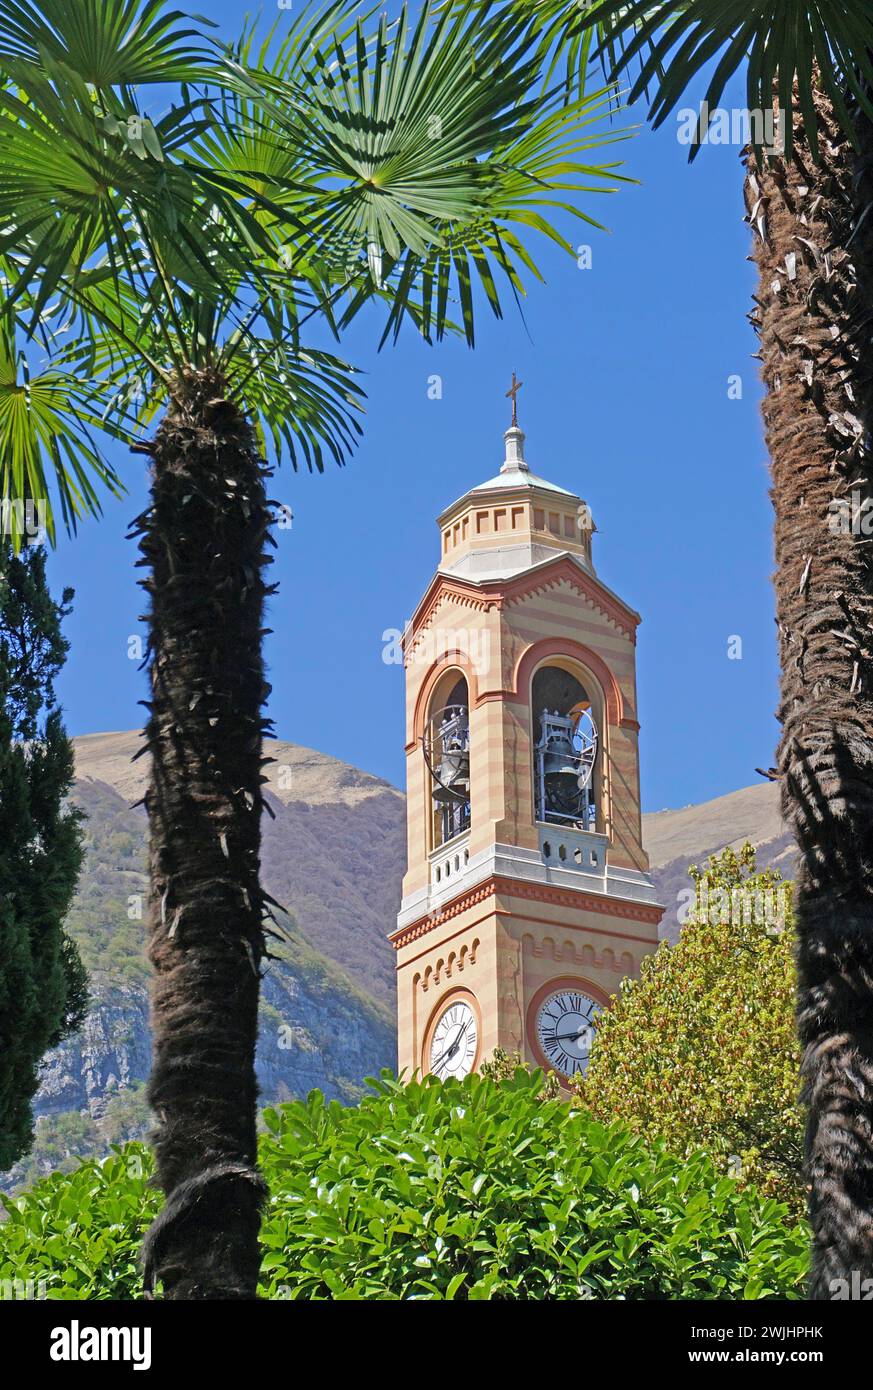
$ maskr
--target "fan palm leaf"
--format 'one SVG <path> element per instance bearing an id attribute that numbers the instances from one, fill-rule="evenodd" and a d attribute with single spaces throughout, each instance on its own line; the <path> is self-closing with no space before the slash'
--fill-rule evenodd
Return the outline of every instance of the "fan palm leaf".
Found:
<path id="1" fill-rule="evenodd" d="M 123 488 L 116 473 L 104 456 L 98 441 L 102 427 L 101 410 L 107 396 L 103 382 L 90 382 L 56 367 L 35 370 L 18 344 L 9 319 L 0 319 L 0 497 L 8 504 L 3 515 L 16 551 L 24 539 L 19 502 L 37 503 L 49 541 L 55 542 L 55 524 L 52 511 L 42 501 L 54 492 L 58 497 L 64 524 L 72 531 L 86 515 L 100 515 L 100 488 L 120 497 Z"/>
<path id="2" fill-rule="evenodd" d="M 813 152 L 817 146 L 816 89 L 822 86 L 850 139 L 856 139 L 853 103 L 873 118 L 873 12 L 866 0 L 593 0 L 580 7 L 575 0 L 546 0 L 532 8 L 522 0 L 508 0 L 508 9 L 528 15 L 543 58 L 553 70 L 560 60 L 566 64 L 566 87 L 583 80 L 590 61 L 597 57 L 612 81 L 629 80 L 631 103 L 651 92 L 650 117 L 655 127 L 662 125 L 695 80 L 708 74 L 701 98 L 711 110 L 718 107 L 729 82 L 741 71 L 745 73 L 747 110 L 770 112 L 776 91 L 784 117 L 785 153 L 790 157 L 795 128 L 800 122 Z M 705 134 L 705 117 L 699 132 Z"/>

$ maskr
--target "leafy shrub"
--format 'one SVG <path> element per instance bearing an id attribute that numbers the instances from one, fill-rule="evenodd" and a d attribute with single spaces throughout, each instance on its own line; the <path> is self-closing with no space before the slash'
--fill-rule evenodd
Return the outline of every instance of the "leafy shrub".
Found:
<path id="1" fill-rule="evenodd" d="M 23 1296 L 16 1291 L 30 1287 L 47 1299 L 134 1299 L 142 1296 L 142 1280 L 138 1264 L 140 1240 L 160 1206 L 160 1195 L 148 1187 L 152 1158 L 142 1146 L 130 1144 L 101 1162 L 89 1160 L 69 1175 L 57 1173 L 41 1180 L 28 1192 L 16 1198 L 4 1198 L 7 1218 L 0 1226 L 0 1296 Z"/>
<path id="2" fill-rule="evenodd" d="M 665 943 L 643 963 L 639 981 L 626 980 L 613 1006 L 600 1017 L 588 1073 L 578 1086 L 578 1101 L 602 1121 L 620 1121 L 650 1144 L 660 1137 L 678 1155 L 703 1147 L 722 1170 L 787 1204 L 796 1216 L 806 1207 L 803 1180 L 803 1119 L 798 1100 L 800 1058 L 795 1021 L 796 976 L 789 886 L 775 870 L 756 872 L 754 850 L 748 844 L 738 853 L 729 850 L 710 860 L 705 870 L 692 869 L 694 906 L 675 947 Z"/>
<path id="3" fill-rule="evenodd" d="M 356 1108 L 326 1102 L 320 1094 L 266 1111 L 261 1160 L 272 1195 L 265 1215 L 262 1293 L 271 1298 L 320 1299 L 800 1298 L 806 1263 L 806 1232 L 787 1225 L 785 1208 L 723 1177 L 701 1152 L 682 1161 L 615 1126 L 607 1127 L 558 1099 L 542 1100 L 543 1075 L 520 1070 L 499 1085 L 485 1078 L 403 1084 L 386 1073 Z M 47 1280 L 47 1297 L 131 1298 L 137 1294 L 136 1248 L 158 1202 L 147 1186 L 147 1151 L 131 1144 L 102 1166 L 90 1162 L 71 1177 L 48 1179 L 18 1200 L 0 1231 L 0 1279 Z"/>
<path id="4" fill-rule="evenodd" d="M 497 1048 L 482 1062 L 479 1068 L 480 1075 L 498 1083 L 514 1078 L 516 1071 L 521 1068 L 530 1072 L 534 1069 L 529 1067 L 519 1052 L 508 1053 L 505 1049 Z M 556 1073 L 550 1070 L 544 1076 L 540 1097 L 542 1100 L 555 1099 L 561 1094 L 561 1083 Z"/>

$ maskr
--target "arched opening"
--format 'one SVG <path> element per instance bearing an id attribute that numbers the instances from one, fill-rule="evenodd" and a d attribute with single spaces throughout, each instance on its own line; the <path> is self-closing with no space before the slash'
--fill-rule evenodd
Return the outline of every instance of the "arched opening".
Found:
<path id="1" fill-rule="evenodd" d="M 532 740 L 534 755 L 535 820 L 585 831 L 595 831 L 598 825 L 599 811 L 600 740 L 599 731 L 599 696 L 593 689 L 589 691 L 572 671 L 558 664 L 545 664 L 534 673 L 531 690 Z"/>
<path id="2" fill-rule="evenodd" d="M 424 756 L 429 772 L 429 796 L 431 811 L 430 850 L 441 847 L 469 829 L 471 817 L 470 784 L 469 694 L 466 678 L 455 670 L 446 673 L 437 684 L 430 701 L 422 742 Z"/>

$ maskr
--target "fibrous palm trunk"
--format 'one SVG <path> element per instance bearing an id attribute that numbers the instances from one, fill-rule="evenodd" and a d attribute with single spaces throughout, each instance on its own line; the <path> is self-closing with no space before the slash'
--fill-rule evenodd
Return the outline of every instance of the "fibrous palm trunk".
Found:
<path id="1" fill-rule="evenodd" d="M 154 1057 L 148 1097 L 156 1116 L 156 1179 L 166 1195 L 165 1207 L 145 1239 L 146 1288 L 161 1284 L 165 1298 L 254 1298 L 259 1266 L 258 1229 L 264 1189 L 256 1164 L 256 1047 L 263 908 L 259 876 L 264 671 L 262 658 L 263 564 L 269 518 L 261 465 L 249 423 L 226 397 L 222 380 L 209 371 L 190 371 L 174 379 L 167 412 L 151 448 L 153 467 L 151 506 L 135 523 L 147 576 L 151 698 L 146 734 L 152 769 L 146 799 L 150 830 L 150 958 L 154 968 L 152 999 Z"/>
<path id="2" fill-rule="evenodd" d="M 784 813 L 800 847 L 796 892 L 799 982 L 798 1013 L 807 1114 L 807 1165 L 813 1245 L 810 1297 L 828 1299 L 840 1294 L 840 1280 L 873 1278 L 873 554 L 873 482 L 869 433 L 873 403 L 873 215 L 861 216 L 873 198 L 873 138 L 869 124 L 859 120 L 860 154 L 842 134 L 828 98 L 819 91 L 820 163 L 803 137 L 791 159 L 760 160 L 747 156 L 747 204 L 760 275 L 756 314 L 767 394 L 764 409 L 775 515 L 777 617 L 781 665 L 779 770 Z"/>

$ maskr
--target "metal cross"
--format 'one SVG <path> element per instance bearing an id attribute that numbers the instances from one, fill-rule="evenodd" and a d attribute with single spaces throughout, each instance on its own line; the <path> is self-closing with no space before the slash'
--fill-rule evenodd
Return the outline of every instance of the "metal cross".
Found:
<path id="1" fill-rule="evenodd" d="M 505 396 L 512 399 L 512 427 L 518 427 L 517 410 L 517 396 L 524 383 L 517 380 L 515 371 L 513 371 L 512 378 L 512 386 Z"/>

